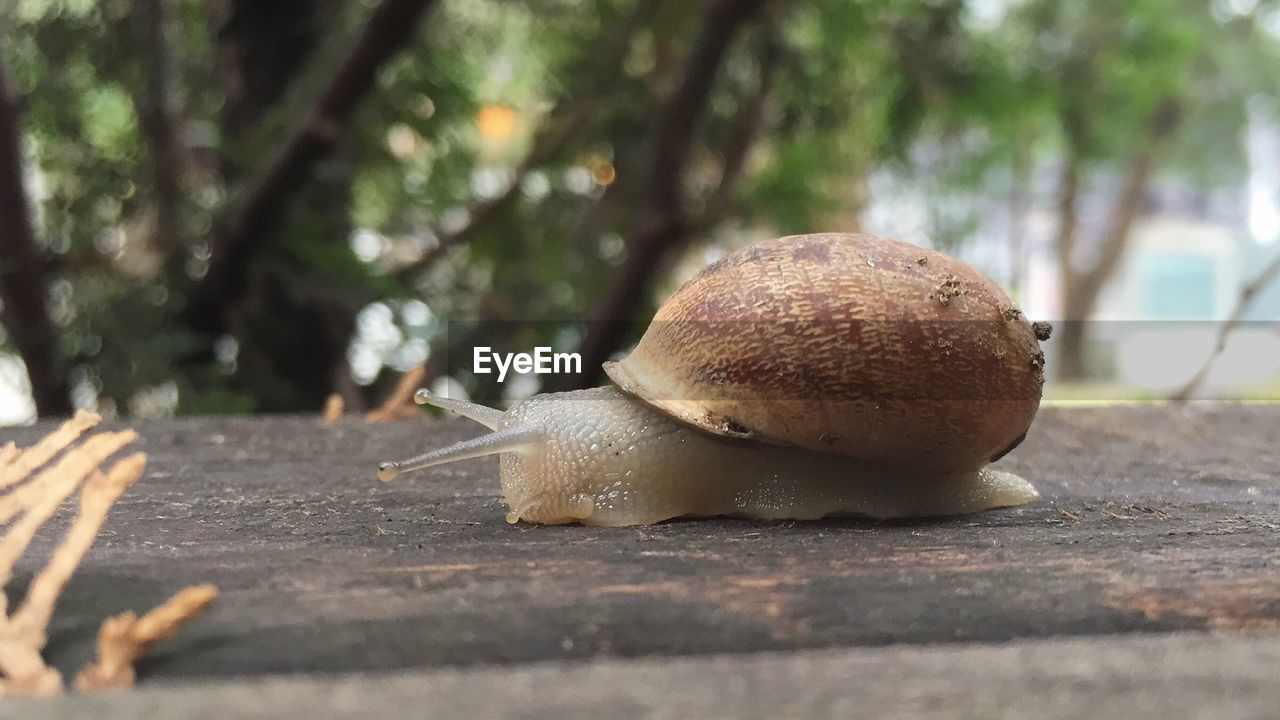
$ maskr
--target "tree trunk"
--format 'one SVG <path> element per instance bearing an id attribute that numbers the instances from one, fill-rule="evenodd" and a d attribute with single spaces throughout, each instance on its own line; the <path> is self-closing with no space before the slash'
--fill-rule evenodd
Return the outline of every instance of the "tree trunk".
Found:
<path id="1" fill-rule="evenodd" d="M 221 0 L 217 7 L 219 16 L 216 31 L 221 77 L 226 100 L 223 110 L 222 126 L 229 138 L 240 140 L 250 136 L 258 124 L 299 76 L 311 57 L 320 39 L 319 14 L 336 10 L 332 3 L 322 8 L 323 0 L 290 0 L 286 2 L 257 2 L 253 0 Z M 232 175 L 239 169 L 239 163 L 233 163 Z"/>
<path id="2" fill-rule="evenodd" d="M 171 9 L 169 0 L 139 0 L 137 7 L 146 49 L 146 89 L 138 110 L 141 131 L 146 139 L 151 155 L 155 188 L 155 219 L 152 236 L 152 248 L 165 263 L 171 260 L 182 247 L 180 212 L 185 151 L 182 140 L 181 119 L 172 85 L 173 66 L 171 52 Z"/>
<path id="3" fill-rule="evenodd" d="M 340 168 L 323 166 L 342 148 L 345 128 L 358 105 L 376 85 L 376 73 L 414 39 L 420 19 L 436 4 L 436 0 L 384 0 L 373 12 L 356 42 L 309 111 L 283 141 L 274 145 L 281 149 L 246 180 L 213 231 L 210 268 L 194 290 L 184 317 L 195 330 L 211 333 L 224 331 L 229 313 L 246 290 L 252 267 L 263 252 L 279 246 L 278 231 L 297 192 L 317 179 L 340 173 Z M 312 3 L 257 3 L 250 0 L 224 0 L 229 9 L 219 35 L 223 40 L 224 83 L 231 101 L 223 120 L 228 134 L 233 138 L 253 127 L 284 93 L 290 79 L 280 67 L 274 70 L 258 67 L 253 58 L 274 59 L 297 72 L 297 58 L 284 58 L 266 31 L 272 27 L 288 41 L 287 47 L 299 52 L 313 48 L 316 40 L 297 37 L 302 28 L 310 27 L 317 10 Z M 298 13 L 293 23 L 272 19 L 289 8 Z M 255 13 L 263 13 L 264 21 L 252 21 Z M 260 86 L 271 80 L 270 93 Z M 236 177 L 235 167 L 227 175 Z"/>
<path id="4" fill-rule="evenodd" d="M 1079 319 L 1067 313 L 1066 308 L 1070 305 L 1069 296 L 1076 281 L 1076 276 L 1072 260 L 1074 248 L 1078 216 L 1077 208 L 1080 191 L 1080 161 L 1079 154 L 1074 144 L 1069 144 L 1063 168 L 1057 213 L 1058 217 L 1058 236 L 1056 242 L 1057 257 L 1060 275 L 1063 313 L 1056 340 L 1058 352 L 1058 376 L 1062 379 L 1076 379 L 1085 375 L 1082 329 Z"/>
<path id="5" fill-rule="evenodd" d="M 70 414 L 72 407 L 65 365 L 58 346 L 59 339 L 49 314 L 46 284 L 46 269 L 37 243 L 26 196 L 20 125 L 4 66 L 0 63 L 0 296 L 3 300 L 3 322 L 27 369 L 37 413 L 41 416 Z"/>
<path id="6" fill-rule="evenodd" d="M 1008 283 L 1010 293 L 1018 302 L 1026 302 L 1022 296 L 1027 280 L 1029 260 L 1029 247 L 1026 239 L 1027 219 L 1032 176 L 1032 135 L 1026 123 L 1019 122 L 1014 130 L 1014 142 L 1010 167 L 1011 183 L 1008 201 L 1009 223 L 1009 243 L 1010 263 Z"/>
<path id="7" fill-rule="evenodd" d="M 258 410 L 314 410 L 336 389 L 350 391 L 346 353 L 362 299 L 324 279 L 325 268 L 310 267 L 290 253 L 287 238 L 298 237 L 308 243 L 335 245 L 333 256 L 349 252 L 349 206 L 353 167 L 345 152 L 345 126 L 360 101 L 376 86 L 376 72 L 415 38 L 419 19 L 435 4 L 434 0 L 384 0 L 371 14 L 368 23 L 311 110 L 278 146 L 279 152 L 239 184 L 241 189 L 212 235 L 210 267 L 193 292 L 184 315 L 190 327 L 211 337 L 229 330 L 242 341 L 238 380 L 258 400 Z M 268 4 L 253 0 L 226 0 L 219 38 L 228 103 L 223 120 L 227 140 L 244 141 L 269 112 L 275 112 L 319 44 L 323 16 L 337 14 L 333 3 L 316 0 Z M 225 168 L 229 186 L 246 173 L 233 155 Z"/>
<path id="8" fill-rule="evenodd" d="M 1181 103 L 1173 98 L 1167 98 L 1158 105 L 1148 124 L 1148 132 L 1128 160 L 1119 198 L 1113 208 L 1094 264 L 1085 272 L 1076 272 L 1070 262 L 1071 241 L 1064 236 L 1068 243 L 1059 245 L 1060 261 L 1064 262 L 1063 277 L 1068 280 L 1064 285 L 1064 323 L 1059 338 L 1059 378 L 1075 380 L 1087 375 L 1085 324 L 1092 314 L 1102 290 L 1117 268 L 1127 246 L 1133 222 L 1143 202 L 1158 152 L 1180 124 L 1183 115 Z"/>
<path id="9" fill-rule="evenodd" d="M 356 311 L 309 287 L 322 288 L 324 283 L 307 283 L 308 271 L 281 249 L 291 234 L 307 233 L 312 243 L 346 243 L 349 233 L 347 214 L 352 170 L 345 158 L 328 158 L 312 178 L 301 179 L 281 197 L 273 198 L 271 214 L 280 217 L 273 224 L 244 219 L 244 203 L 232 203 L 233 222 L 220 227 L 211 248 L 214 258 L 190 305 L 196 323 L 213 332 L 230 331 L 240 342 L 236 384 L 254 396 L 259 411 L 316 409 L 336 385 L 336 376 L 346 369 L 345 354 Z M 272 113 L 285 112 L 280 103 L 307 67 L 322 39 L 322 15 L 337 10 L 320 0 L 300 0 L 284 3 L 264 3 L 253 0 L 226 0 L 224 22 L 218 34 L 223 83 L 227 98 L 222 119 L 224 137 L 233 151 L 223 155 L 223 174 L 228 186 L 240 185 L 253 194 L 253 168 L 241 151 Z M 252 258 L 241 254 L 256 244 Z"/>

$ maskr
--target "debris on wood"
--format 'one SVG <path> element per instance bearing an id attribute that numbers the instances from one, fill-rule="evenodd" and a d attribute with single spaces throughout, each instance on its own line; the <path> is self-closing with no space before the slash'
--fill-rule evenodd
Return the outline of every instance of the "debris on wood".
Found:
<path id="1" fill-rule="evenodd" d="M 322 420 L 324 424 L 331 424 L 339 419 L 345 410 L 345 403 L 341 395 L 337 393 L 333 393 L 328 396 L 326 400 L 322 415 Z"/>
<path id="2" fill-rule="evenodd" d="M 425 368 L 420 365 L 404 374 L 391 394 L 379 407 L 366 415 L 366 422 L 373 423 L 411 419 L 419 416 L 420 412 L 418 405 L 413 400 L 414 393 L 422 386 L 426 375 Z"/>
<path id="3" fill-rule="evenodd" d="M 186 623 L 200 616 L 218 596 L 218 589 L 209 583 L 186 588 L 165 602 L 139 618 L 131 610 L 104 621 L 99 633 L 97 660 L 78 673 L 75 683 L 78 690 L 91 691 L 126 688 L 132 685 L 135 677 L 134 665 L 155 642 L 171 637 Z"/>
<path id="4" fill-rule="evenodd" d="M 10 580 L 13 568 L 44 523 L 57 512 L 65 500 L 79 492 L 78 512 L 60 543 L 31 582 L 23 599 L 13 612 L 8 611 L 8 598 L 0 592 L 0 696 L 57 694 L 64 688 L 60 672 L 46 665 L 41 654 L 47 641 L 46 630 L 59 596 L 94 541 L 111 507 L 143 474 L 147 456 L 141 452 L 128 455 L 103 472 L 100 465 L 138 438 L 133 430 L 97 433 L 76 445 L 76 441 L 101 420 L 96 414 L 81 412 L 25 451 L 10 445 L 0 450 L 0 489 L 9 488 L 0 498 L 0 525 L 8 525 L 0 540 L 0 588 Z"/>

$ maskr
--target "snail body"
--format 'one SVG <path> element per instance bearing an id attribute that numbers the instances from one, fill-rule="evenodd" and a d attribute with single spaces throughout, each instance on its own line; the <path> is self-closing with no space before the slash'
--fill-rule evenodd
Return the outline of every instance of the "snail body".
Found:
<path id="1" fill-rule="evenodd" d="M 985 467 L 1021 441 L 1039 405 L 1043 362 L 1035 331 L 998 287 L 974 269 L 949 256 L 874 236 L 830 234 L 782 238 L 749 246 L 708 267 L 665 302 L 632 354 L 604 367 L 614 384 L 590 390 L 536 395 L 505 412 L 419 392 L 417 400 L 458 412 L 492 428 L 493 433 L 379 469 L 385 481 L 402 471 L 491 454 L 501 454 L 501 482 L 511 521 L 631 526 L 685 516 L 811 519 L 840 514 L 885 518 L 957 514 L 1030 502 L 1039 495 L 1025 479 Z"/>

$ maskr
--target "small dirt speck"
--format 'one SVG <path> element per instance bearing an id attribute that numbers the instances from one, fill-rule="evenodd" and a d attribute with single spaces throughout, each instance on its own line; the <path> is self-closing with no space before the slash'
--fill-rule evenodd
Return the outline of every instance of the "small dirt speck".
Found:
<path id="1" fill-rule="evenodd" d="M 1022 316 L 1020 309 L 1012 305 L 1001 307 L 1002 318 L 1007 322 L 1011 322 Z"/>
<path id="2" fill-rule="evenodd" d="M 1029 364 L 1033 374 L 1043 379 L 1043 369 L 1045 365 L 1045 354 L 1041 351 L 1037 351 L 1031 356 Z"/>
<path id="3" fill-rule="evenodd" d="M 921 256 L 916 259 L 916 263 L 921 266 L 926 265 L 928 260 L 927 256 Z"/>
<path id="4" fill-rule="evenodd" d="M 937 300 L 944 306 L 948 306 L 955 297 L 965 294 L 966 290 L 960 280 L 955 275 L 949 275 L 931 292 L 930 297 Z"/>
<path id="5" fill-rule="evenodd" d="M 1046 341 L 1050 339 L 1053 329 L 1053 327 L 1051 323 L 1044 321 L 1040 321 L 1032 323 L 1032 328 L 1036 338 L 1041 341 Z"/>

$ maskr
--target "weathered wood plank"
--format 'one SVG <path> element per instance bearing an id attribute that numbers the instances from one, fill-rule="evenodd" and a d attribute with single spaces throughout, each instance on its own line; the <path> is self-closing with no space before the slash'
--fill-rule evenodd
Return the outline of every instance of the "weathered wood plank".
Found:
<path id="1" fill-rule="evenodd" d="M 88 656 L 99 620 L 126 607 L 145 608 L 187 583 L 214 582 L 225 592 L 210 614 L 142 667 L 142 678 L 193 677 L 264 672 L 343 671 L 581 658 L 693 654 L 1208 629 L 1280 630 L 1280 406 L 1194 406 L 1044 411 L 1026 444 L 1001 463 L 1035 481 L 1046 497 L 1034 506 L 942 521 L 773 523 L 721 520 L 677 522 L 630 530 L 506 525 L 493 460 L 478 460 L 382 485 L 372 476 L 377 461 L 469 435 L 474 427 L 456 419 L 368 426 L 353 418 L 327 428 L 310 418 L 196 419 L 138 425 L 152 462 L 146 478 L 121 501 L 54 618 L 49 653 L 66 672 Z M 35 557 L 25 560 L 15 592 L 36 566 Z M 54 538 L 46 533 L 35 552 L 48 551 Z M 28 440 L 41 429 L 7 433 Z"/>
<path id="2" fill-rule="evenodd" d="M 227 682 L 149 684 L 137 692 L 12 703 L 5 709 L 27 720 L 91 717 L 100 720 L 155 718 L 366 720 L 370 718 L 517 718 L 556 720 L 593 720 L 602 716 L 676 720 L 711 717 L 845 719 L 855 717 L 991 720 L 1001 718 L 1083 719 L 1274 718 L 1280 703 L 1280 638 L 1235 638 L 1198 635 L 1130 636 L 1092 639 L 1019 641 L 1011 644 L 846 649 L 687 658 L 546 663 L 520 667 L 307 677 L 273 677 Z"/>

